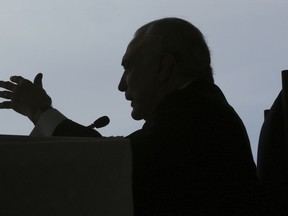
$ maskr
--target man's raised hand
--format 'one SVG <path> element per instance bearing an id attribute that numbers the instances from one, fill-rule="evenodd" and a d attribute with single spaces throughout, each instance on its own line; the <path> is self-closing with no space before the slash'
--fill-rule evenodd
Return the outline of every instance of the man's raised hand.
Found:
<path id="1" fill-rule="evenodd" d="M 12 109 L 21 114 L 27 117 L 35 123 L 36 123 L 44 110 L 50 107 L 52 102 L 49 96 L 43 88 L 42 83 L 42 79 L 43 75 L 39 72 L 35 77 L 33 83 L 30 81 L 20 76 L 12 76 L 9 81 L 0 81 L 0 88 L 3 88 L 4 90 L 0 92 L 0 98 L 8 99 L 0 103 L 0 109 Z"/>

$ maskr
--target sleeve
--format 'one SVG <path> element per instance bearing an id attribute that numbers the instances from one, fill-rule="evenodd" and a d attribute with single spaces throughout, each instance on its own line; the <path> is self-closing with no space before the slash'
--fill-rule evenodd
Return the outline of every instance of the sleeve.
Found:
<path id="1" fill-rule="evenodd" d="M 64 115 L 57 110 L 53 108 L 52 108 L 43 113 L 39 120 L 30 134 L 30 136 L 52 136 L 53 134 L 53 133 L 59 124 L 67 119 Z"/>
<path id="2" fill-rule="evenodd" d="M 56 109 L 52 108 L 43 113 L 32 132 L 31 132 L 30 136 L 59 136 L 80 137 L 102 137 L 102 135 L 97 131 L 93 129 L 84 126 L 72 121 L 66 117 Z"/>

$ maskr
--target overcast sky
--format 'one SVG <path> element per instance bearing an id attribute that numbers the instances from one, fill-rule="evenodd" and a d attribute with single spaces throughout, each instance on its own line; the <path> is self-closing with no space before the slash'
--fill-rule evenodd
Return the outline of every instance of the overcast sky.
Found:
<path id="1" fill-rule="evenodd" d="M 124 95 L 116 89 L 123 70 L 120 64 L 122 56 L 136 29 L 146 23 L 155 19 L 172 16 L 186 19 L 198 27 L 204 34 L 211 50 L 214 73 L 216 84 L 222 89 L 228 100 L 238 113 L 246 126 L 249 135 L 254 156 L 256 156 L 259 133 L 263 120 L 263 110 L 270 107 L 281 88 L 281 70 L 288 69 L 288 0 L 155 0 L 147 0 L 143 1 L 131 0 L 10 0 L 0 0 L 0 80 L 8 80 L 11 75 L 20 75 L 32 80 L 39 71 L 44 74 L 43 80 L 45 89 L 53 99 L 53 106 L 70 118 L 87 126 L 102 114 L 110 117 L 111 123 L 99 131 L 106 136 L 126 135 L 142 127 L 143 121 L 134 121 L 130 116 L 131 108 L 129 102 L 125 101 Z M 26 118 L 10 110 L 0 110 L 0 134 L 15 134 L 28 135 L 33 128 L 33 124 Z"/>

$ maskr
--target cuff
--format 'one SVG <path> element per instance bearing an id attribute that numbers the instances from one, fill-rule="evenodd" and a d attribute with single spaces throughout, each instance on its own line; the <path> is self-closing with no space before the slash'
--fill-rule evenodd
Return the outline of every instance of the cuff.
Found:
<path id="1" fill-rule="evenodd" d="M 53 108 L 50 109 L 46 111 L 42 114 L 34 128 L 30 134 L 30 136 L 52 136 L 53 133 L 57 126 L 63 121 L 67 119 L 64 115 L 57 110 Z"/>

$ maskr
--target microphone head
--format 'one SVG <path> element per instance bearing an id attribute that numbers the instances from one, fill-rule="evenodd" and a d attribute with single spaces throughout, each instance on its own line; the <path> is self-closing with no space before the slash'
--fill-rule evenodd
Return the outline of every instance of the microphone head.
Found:
<path id="1" fill-rule="evenodd" d="M 89 127 L 93 128 L 93 127 L 97 128 L 101 128 L 107 126 L 110 122 L 110 120 L 108 116 L 103 116 L 94 121 L 94 123 L 90 126 Z"/>

